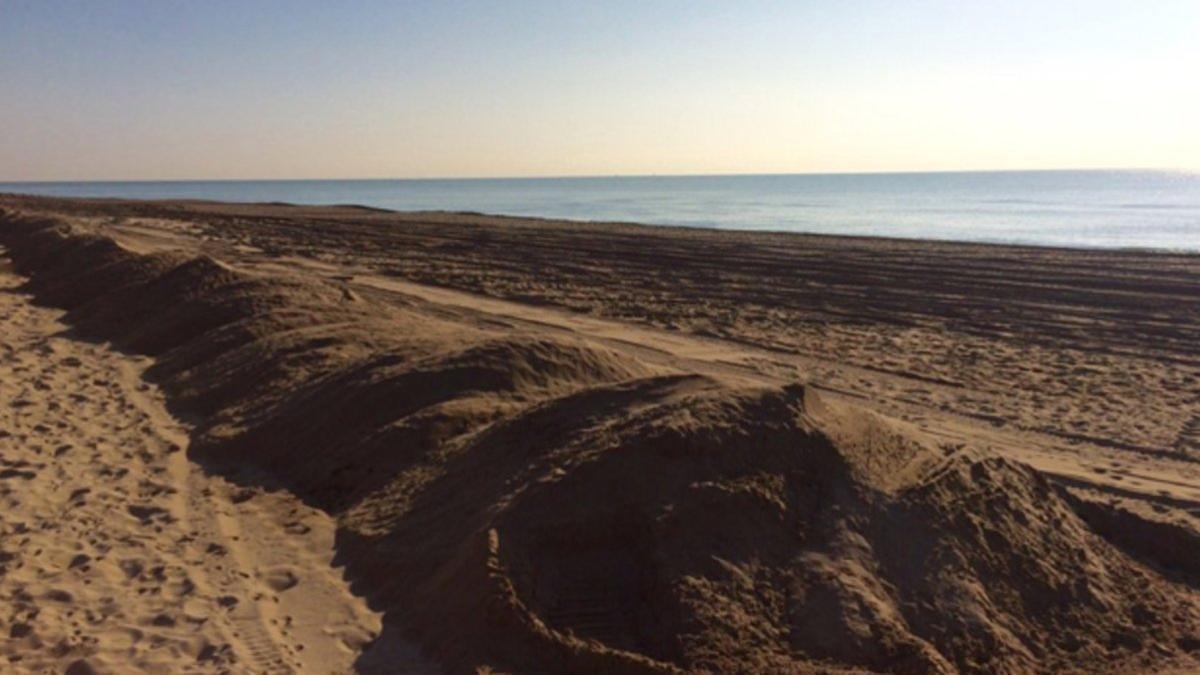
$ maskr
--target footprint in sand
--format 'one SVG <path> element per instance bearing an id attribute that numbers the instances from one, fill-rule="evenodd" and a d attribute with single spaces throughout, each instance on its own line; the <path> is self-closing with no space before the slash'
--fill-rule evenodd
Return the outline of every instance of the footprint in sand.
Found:
<path id="1" fill-rule="evenodd" d="M 292 569 L 285 567 L 276 567 L 262 572 L 260 578 L 266 586 L 277 592 L 283 592 L 291 589 L 297 586 L 300 582 L 299 578 L 296 573 Z"/>

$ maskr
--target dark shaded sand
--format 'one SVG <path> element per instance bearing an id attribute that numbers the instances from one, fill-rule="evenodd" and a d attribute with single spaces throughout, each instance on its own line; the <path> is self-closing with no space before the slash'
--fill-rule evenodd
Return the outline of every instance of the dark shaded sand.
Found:
<path id="1" fill-rule="evenodd" d="M 264 474 L 336 520 L 338 560 L 354 578 L 353 590 L 385 613 L 383 633 L 356 663 L 363 673 L 427 669 L 426 657 L 450 672 L 1187 672 L 1200 667 L 1200 447 L 1200 257 L 695 231 L 434 214 L 399 215 L 344 208 L 59 200 L 7 197 L 0 237 L 38 301 L 63 308 L 77 332 L 155 358 L 147 376 L 161 386 L 172 408 L 197 420 L 188 451 L 237 482 Z"/>

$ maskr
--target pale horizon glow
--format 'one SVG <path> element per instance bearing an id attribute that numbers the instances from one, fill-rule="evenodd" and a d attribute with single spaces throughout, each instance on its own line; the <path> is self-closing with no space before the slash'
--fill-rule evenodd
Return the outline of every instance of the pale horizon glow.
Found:
<path id="1" fill-rule="evenodd" d="M 119 0 L 104 3 L 0 0 L 0 181 L 411 178 L 731 174 L 1118 168 L 1200 169 L 1200 39 L 1200 4 L 1191 0 L 1148 2 L 951 2 L 625 2 L 346 2 L 293 1 L 173 3 Z"/>

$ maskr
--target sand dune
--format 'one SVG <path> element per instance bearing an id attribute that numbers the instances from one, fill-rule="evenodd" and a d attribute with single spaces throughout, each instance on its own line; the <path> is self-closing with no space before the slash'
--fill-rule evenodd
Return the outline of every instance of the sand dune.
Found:
<path id="1" fill-rule="evenodd" d="M 158 556 L 180 557 L 214 537 L 246 574 L 195 592 L 216 601 L 198 631 L 236 671 L 257 672 L 271 663 L 323 673 L 310 644 L 253 596 L 345 607 L 348 619 L 317 630 L 349 650 L 370 644 L 351 667 L 362 672 L 1157 672 L 1200 668 L 1200 601 L 1191 477 L 1179 473 L 1175 491 L 1152 500 L 1135 486 L 1120 494 L 1055 448 L 1010 451 L 1028 438 L 967 415 L 929 420 L 887 400 L 895 382 L 862 378 L 857 388 L 836 390 L 850 371 L 832 373 L 821 386 L 792 376 L 805 362 L 765 363 L 757 345 L 701 341 L 484 299 L 393 286 L 374 269 L 340 260 L 295 260 L 281 239 L 237 243 L 202 235 L 213 221 L 109 223 L 101 207 L 75 204 L 71 218 L 7 212 L 0 223 L 0 237 L 37 300 L 62 308 L 76 335 L 154 359 L 122 381 L 194 422 L 182 429 L 165 414 L 110 443 L 114 452 L 130 452 L 164 433 L 204 466 L 193 470 L 178 452 L 162 456 L 163 472 L 185 478 L 158 501 L 132 493 L 115 497 L 138 511 L 98 532 L 120 537 L 121 528 L 177 528 L 197 486 L 212 481 L 211 528 L 175 550 L 160 535 Z M 277 554 L 282 543 L 236 546 L 250 531 L 309 538 L 315 522 L 336 529 L 336 559 Z M 1157 431 L 1118 440 L 1137 446 L 1138 470 L 1161 481 L 1190 455 L 1148 445 Z M 268 637 L 231 639 L 224 623 L 249 606 Z M 161 633 L 175 651 L 143 652 L 195 663 L 197 644 L 177 635 L 185 622 Z M 338 586 L 329 564 L 346 565 L 354 593 L 385 613 L 381 626 Z M 100 669 L 117 655 L 88 642 L 71 653 Z M 126 605 L 138 615 L 182 607 L 174 596 Z M 543 299 L 571 289 L 543 277 L 524 299 Z M 51 330 L 17 322 L 6 329 L 35 342 Z M 38 631 L 63 630 L 70 618 L 48 613 Z M 5 461 L 33 452 L 32 435 L 5 452 Z M 54 359 L 24 349 L 11 351 L 41 369 Z M 262 504 L 266 487 L 285 487 L 254 515 L 242 504 Z M 365 249 L 380 229 L 361 222 L 357 236 Z M 38 471 L 90 471 L 50 459 Z M 103 350 L 86 361 L 137 358 Z M 71 383 L 54 381 L 46 391 L 70 396 Z M 319 573 L 326 595 L 303 589 Z M 101 347 L 70 339 L 71 350 Z"/>

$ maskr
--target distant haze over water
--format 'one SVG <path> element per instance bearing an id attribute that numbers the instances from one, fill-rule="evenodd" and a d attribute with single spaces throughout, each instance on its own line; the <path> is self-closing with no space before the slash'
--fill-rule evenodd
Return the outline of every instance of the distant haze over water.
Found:
<path id="1" fill-rule="evenodd" d="M 703 227 L 1099 248 L 1149 248 L 1200 251 L 1200 173 L 1115 170 L 1111 171 L 1073 171 L 607 177 L 486 179 L 0 183 L 0 191 L 48 195 L 158 199 L 179 198 L 247 202 L 288 202 L 302 204 L 357 204 L 397 210 L 475 211 L 494 214 Z"/>

